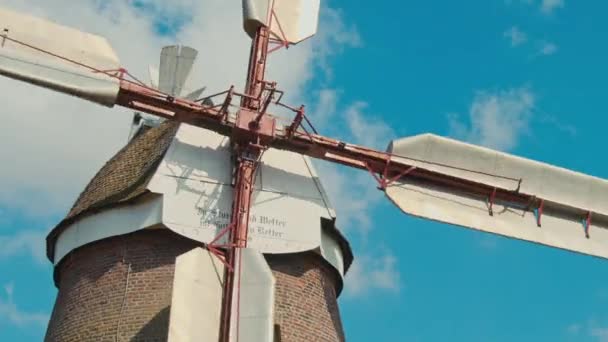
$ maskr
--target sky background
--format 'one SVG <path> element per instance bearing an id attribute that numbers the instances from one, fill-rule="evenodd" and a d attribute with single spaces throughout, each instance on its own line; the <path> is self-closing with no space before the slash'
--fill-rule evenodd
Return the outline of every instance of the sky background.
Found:
<path id="1" fill-rule="evenodd" d="M 291 103 L 306 103 L 316 126 L 324 133 L 384 149 L 391 138 L 428 132 L 449 136 L 598 176 L 608 178 L 605 150 L 608 104 L 606 100 L 608 3 L 597 1 L 548 0 L 392 1 L 323 1 L 319 34 L 307 43 L 272 55 L 269 76 L 290 92 Z M 340 299 L 342 317 L 348 341 L 402 340 L 407 341 L 608 341 L 608 261 L 405 216 L 378 192 L 369 175 L 320 163 L 319 168 L 338 213 L 338 223 L 353 245 L 355 261 Z M 131 115 L 126 109 L 109 109 L 0 78 L 0 97 L 3 109 L 0 118 L 0 253 L 0 339 L 8 341 L 39 341 L 43 337 L 56 294 L 50 264 L 44 255 L 44 236 L 62 217 L 96 170 L 126 142 Z M 240 1 L 217 0 L 173 0 L 169 6 L 160 0 L 121 1 L 0 0 L 0 6 L 28 12 L 107 37 L 128 69 L 144 79 L 148 63 L 156 64 L 161 46 L 177 42 L 193 46 L 202 52 L 191 85 L 207 85 L 211 92 L 243 84 L 249 43 L 241 28 Z"/>

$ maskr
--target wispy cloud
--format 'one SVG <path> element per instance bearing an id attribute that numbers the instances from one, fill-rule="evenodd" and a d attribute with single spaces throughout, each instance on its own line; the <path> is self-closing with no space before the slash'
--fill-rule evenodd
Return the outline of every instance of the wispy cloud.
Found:
<path id="1" fill-rule="evenodd" d="M 357 242 L 355 253 L 355 260 L 347 276 L 346 290 L 350 297 L 356 297 L 375 290 L 396 291 L 400 286 L 400 273 L 396 265 L 397 261 L 390 250 L 385 247 L 381 253 L 369 250 L 369 233 L 373 228 L 372 214 L 381 200 L 385 200 L 382 192 L 378 191 L 374 180 L 367 172 L 345 168 L 330 163 L 317 161 L 316 165 L 325 188 L 337 213 L 337 225 L 351 237 L 355 237 Z M 328 128 L 333 128 L 335 133 L 351 142 L 383 149 L 395 136 L 395 132 L 378 116 L 369 113 L 370 106 L 365 101 L 356 101 L 341 107 L 340 91 L 333 89 L 325 89 L 320 91 L 312 116 L 316 123 L 321 122 Z M 329 122 L 342 124 L 329 126 Z M 377 246 L 377 240 L 373 245 Z"/>
<path id="2" fill-rule="evenodd" d="M 372 177 L 366 172 L 348 169 L 337 165 L 325 162 L 317 162 L 316 164 L 325 187 L 339 216 L 338 222 L 344 230 L 356 231 L 365 242 L 367 233 L 371 228 L 371 212 L 382 198 L 382 193 L 378 191 Z M 384 149 L 396 134 L 388 124 L 380 117 L 369 113 L 369 104 L 362 101 L 356 101 L 341 107 L 340 91 L 333 89 L 324 89 L 319 92 L 318 101 L 311 116 L 315 124 L 322 123 L 318 128 L 328 130 L 333 134 L 337 134 L 352 143 Z M 338 125 L 334 123 L 342 123 Z"/>
<path id="3" fill-rule="evenodd" d="M 11 283 L 4 286 L 6 300 L 0 297 L 0 318 L 6 320 L 19 327 L 25 327 L 33 325 L 38 326 L 46 326 L 50 316 L 47 314 L 36 312 L 27 312 L 20 309 L 14 302 L 13 296 L 14 292 L 14 284 Z"/>
<path id="4" fill-rule="evenodd" d="M 363 255 L 358 257 L 353 264 L 346 278 L 346 293 L 351 296 L 360 296 L 375 290 L 385 290 L 393 292 L 399 292 L 402 282 L 400 274 L 396 267 L 396 258 L 391 254 L 385 254 L 383 255 Z"/>
<path id="5" fill-rule="evenodd" d="M 565 0 L 505 0 L 505 3 L 511 5 L 509 4 L 519 3 L 527 5 L 531 5 L 538 8 L 541 13 L 548 15 L 552 14 L 556 10 L 565 7 Z"/>
<path id="6" fill-rule="evenodd" d="M 488 251 L 492 251 L 497 249 L 499 245 L 499 243 L 500 237 L 493 235 L 487 234 L 483 234 L 477 241 L 480 247 Z"/>
<path id="7" fill-rule="evenodd" d="M 364 110 L 368 109 L 368 104 L 358 100 L 347 108 L 345 114 L 345 118 L 347 121 L 350 132 L 356 143 L 375 148 L 384 149 L 387 145 L 389 141 L 395 138 L 395 132 L 391 127 L 377 116 L 366 114 Z"/>
<path id="8" fill-rule="evenodd" d="M 558 47 L 555 43 L 549 42 L 542 42 L 538 53 L 541 55 L 545 56 L 549 56 L 554 54 L 558 51 Z"/>
<path id="9" fill-rule="evenodd" d="M 373 224 L 372 215 L 373 210 L 383 198 L 382 193 L 378 191 L 371 175 L 361 171 L 348 169 L 328 162 L 316 162 L 315 164 L 319 172 L 322 183 L 337 213 L 337 225 L 351 236 L 357 233 L 357 238 L 362 242 L 366 243 Z"/>
<path id="10" fill-rule="evenodd" d="M 342 53 L 345 48 L 361 47 L 363 42 L 355 25 L 349 24 L 345 21 L 343 12 L 339 9 L 323 8 L 321 14 L 321 18 L 322 22 L 329 23 L 319 30 L 314 45 L 314 50 L 318 58 L 318 64 L 323 72 L 327 81 L 333 80 L 333 69 L 329 62 L 329 57 Z"/>
<path id="11" fill-rule="evenodd" d="M 525 43 L 528 39 L 527 34 L 519 29 L 517 26 L 512 26 L 512 27 L 506 30 L 503 34 L 503 36 L 509 40 L 512 47 L 516 47 Z"/>
<path id="12" fill-rule="evenodd" d="M 574 324 L 570 324 L 566 329 L 566 332 L 570 335 L 577 335 L 581 332 L 582 328 L 582 325 L 577 323 L 572 323 Z"/>
<path id="13" fill-rule="evenodd" d="M 566 5 L 565 4 L 564 0 L 542 0 L 541 7 L 541 11 L 546 14 L 551 14 L 557 9 L 562 8 Z"/>
<path id="14" fill-rule="evenodd" d="M 578 340 L 587 340 L 599 342 L 608 342 L 608 325 L 600 323 L 606 320 L 600 320 L 596 317 L 592 317 L 583 322 L 576 322 L 571 324 L 566 327 L 565 331 L 568 336 L 572 338 L 576 338 Z"/>
<path id="15" fill-rule="evenodd" d="M 34 230 L 24 230 L 12 235 L 0 235 L 0 258 L 5 258 L 17 255 L 28 254 L 39 264 L 45 264 L 49 261 L 46 259 L 45 252 L 46 248 L 45 243 L 46 232 Z"/>
<path id="16" fill-rule="evenodd" d="M 535 104 L 535 94 L 527 87 L 496 91 L 481 91 L 476 94 L 469 110 L 468 118 L 462 122 L 458 114 L 449 114 L 450 134 L 458 138 L 477 144 L 501 150 L 509 150 L 517 146 L 520 137 L 527 131 Z"/>
<path id="17" fill-rule="evenodd" d="M 598 342 L 608 342 L 608 327 L 595 327 L 590 330 L 590 335 L 595 338 Z"/>

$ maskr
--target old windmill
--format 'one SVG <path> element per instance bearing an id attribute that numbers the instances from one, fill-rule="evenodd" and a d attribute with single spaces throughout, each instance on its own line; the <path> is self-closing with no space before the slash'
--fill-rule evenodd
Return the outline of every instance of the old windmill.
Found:
<path id="1" fill-rule="evenodd" d="M 119 105 L 166 120 L 155 128 L 142 133 L 105 166 L 85 190 L 66 219 L 48 235 L 48 255 L 56 265 L 56 277 L 75 288 L 82 286 L 81 278 L 57 271 L 61 267 L 87 273 L 85 247 L 125 236 L 144 229 L 171 231 L 189 239 L 175 243 L 183 248 L 170 253 L 156 240 L 158 250 L 174 258 L 170 314 L 166 314 L 169 341 L 273 341 L 288 335 L 288 340 L 342 340 L 339 328 L 314 335 L 279 325 L 275 308 L 301 304 L 307 297 L 276 304 L 298 288 L 279 287 L 271 255 L 315 251 L 340 280 L 352 259 L 347 243 L 334 226 L 335 215 L 307 157 L 317 158 L 369 172 L 390 200 L 408 214 L 608 259 L 608 181 L 430 134 L 396 140 L 383 152 L 322 136 L 307 121 L 304 106 L 292 107 L 281 102 L 283 92 L 264 76 L 267 58 L 273 50 L 295 44 L 315 34 L 320 0 L 243 0 L 244 28 L 252 42 L 246 86 L 242 94 L 233 88 L 201 99 L 199 91 L 182 99 L 180 90 L 191 66 L 178 60 L 193 60 L 193 49 L 170 47 L 163 54 L 176 71 L 149 86 L 131 78 L 104 38 L 10 11 L 0 10 L 0 21 L 3 31 L 0 52 L 0 74 L 75 96 L 109 107 Z M 142 265 L 128 262 L 118 325 L 108 328 L 118 339 L 128 291 L 134 286 L 142 298 L 158 298 L 158 293 L 145 297 L 148 289 L 132 268 Z M 68 321 L 69 305 L 75 310 L 93 290 L 80 295 L 77 301 L 61 289 L 52 319 Z M 50 341 L 79 329 L 78 323 L 57 324 L 47 336 Z M 290 124 L 283 124 L 269 111 L 280 106 L 294 113 Z M 104 256 L 118 258 L 124 262 L 137 251 L 124 247 L 125 252 Z M 313 320 L 305 311 L 297 325 L 305 326 Z M 107 307 L 86 309 L 102 316 Z M 110 181 L 116 178 L 127 179 L 120 187 Z M 108 274 L 106 270 L 90 277 L 96 280 Z M 104 259 L 91 251 L 97 264 Z M 147 116 L 151 128 L 159 123 Z M 144 299 L 132 305 L 147 307 Z M 314 303 L 300 310 L 316 310 Z M 327 305 L 325 314 L 335 315 Z M 141 150 L 152 158 L 142 158 Z M 134 239 L 124 244 L 138 244 Z"/>

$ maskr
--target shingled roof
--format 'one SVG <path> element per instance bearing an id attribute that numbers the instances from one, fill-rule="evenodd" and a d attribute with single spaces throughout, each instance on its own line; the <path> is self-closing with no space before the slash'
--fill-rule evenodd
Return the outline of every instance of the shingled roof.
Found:
<path id="1" fill-rule="evenodd" d="M 170 145 L 180 124 L 172 121 L 168 121 L 155 128 L 149 128 L 142 132 L 125 146 L 100 169 L 80 195 L 65 218 L 53 229 L 47 237 L 47 256 L 52 260 L 55 240 L 64 228 L 81 217 L 106 208 L 127 203 L 149 192 L 146 188 L 147 184 Z"/>
<path id="2" fill-rule="evenodd" d="M 54 258 L 54 247 L 59 234 L 72 223 L 88 215 L 113 207 L 130 203 L 150 192 L 147 188 L 148 183 L 162 160 L 175 136 L 179 127 L 179 122 L 167 121 L 157 127 L 147 128 L 120 150 L 101 168 L 82 192 L 66 216 L 47 236 L 47 256 L 52 262 Z M 350 266 L 353 259 L 352 251 L 347 240 L 335 226 L 333 220 L 321 223 L 324 230 L 336 238 L 344 254 L 345 272 Z"/>

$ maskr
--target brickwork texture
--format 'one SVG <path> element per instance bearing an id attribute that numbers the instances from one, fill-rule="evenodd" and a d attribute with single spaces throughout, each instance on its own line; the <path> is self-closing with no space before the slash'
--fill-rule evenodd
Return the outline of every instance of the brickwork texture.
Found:
<path id="1" fill-rule="evenodd" d="M 105 239 L 79 248 L 67 255 L 56 268 L 56 278 L 59 291 L 44 341 L 167 341 L 175 257 L 197 246 L 197 242 L 190 240 L 164 229 L 141 231 L 123 236 Z M 269 255 L 267 259 L 276 279 L 275 320 L 282 342 L 344 341 L 344 337 L 336 297 L 337 274 L 314 252 L 285 255 Z"/>

